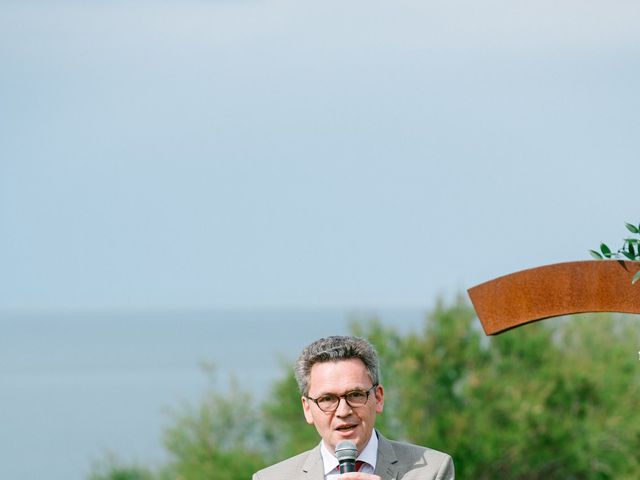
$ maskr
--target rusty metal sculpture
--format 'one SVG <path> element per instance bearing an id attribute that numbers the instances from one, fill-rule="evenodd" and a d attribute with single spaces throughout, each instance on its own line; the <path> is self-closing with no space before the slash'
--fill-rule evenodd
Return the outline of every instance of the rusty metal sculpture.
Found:
<path id="1" fill-rule="evenodd" d="M 568 314 L 591 312 L 614 312 L 640 314 L 640 284 L 632 284 L 631 279 L 640 268 L 640 262 L 607 260 L 605 261 L 586 261 L 559 263 L 521 271 L 497 278 L 468 289 L 468 293 L 486 334 L 493 335 L 535 321 Z"/>

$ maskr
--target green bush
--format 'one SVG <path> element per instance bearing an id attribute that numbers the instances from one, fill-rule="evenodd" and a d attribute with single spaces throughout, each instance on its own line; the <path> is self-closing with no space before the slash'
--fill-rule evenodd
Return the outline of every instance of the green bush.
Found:
<path id="1" fill-rule="evenodd" d="M 102 461 L 94 463 L 92 471 L 88 476 L 88 480 L 153 480 L 157 477 L 147 468 L 135 465 L 123 465 L 117 457 L 112 453 L 107 453 Z"/>
<path id="2" fill-rule="evenodd" d="M 404 333 L 375 319 L 351 324 L 352 333 L 368 338 L 379 350 L 385 389 L 385 409 L 376 426 L 388 437 L 409 441 L 448 452 L 453 455 L 459 479 L 640 479 L 640 417 L 637 413 L 640 397 L 640 317 L 608 314 L 583 315 L 530 324 L 494 337 L 485 337 L 470 305 L 461 298 L 449 305 L 441 303 L 428 315 L 421 331 Z M 305 424 L 300 404 L 300 396 L 289 364 L 280 380 L 274 383 L 269 396 L 259 405 L 234 382 L 226 395 L 211 389 L 198 406 L 185 408 L 176 414 L 164 440 L 172 461 L 153 477 L 183 480 L 246 480 L 258 468 L 315 446 L 319 440 L 314 428 Z M 90 476 L 90 480 L 151 480 L 150 471 L 118 468 L 107 474 Z"/>

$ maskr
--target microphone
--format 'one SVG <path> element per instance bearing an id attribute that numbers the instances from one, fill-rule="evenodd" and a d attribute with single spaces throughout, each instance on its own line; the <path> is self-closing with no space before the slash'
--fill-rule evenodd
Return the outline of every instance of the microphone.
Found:
<path id="1" fill-rule="evenodd" d="M 340 474 L 356 471 L 355 464 L 358 452 L 356 446 L 353 442 L 348 440 L 344 440 L 337 445 L 335 450 L 336 458 L 339 460 Z"/>

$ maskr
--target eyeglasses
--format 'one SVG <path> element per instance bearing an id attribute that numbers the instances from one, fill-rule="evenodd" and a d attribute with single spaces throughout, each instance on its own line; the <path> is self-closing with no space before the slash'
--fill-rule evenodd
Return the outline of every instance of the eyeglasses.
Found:
<path id="1" fill-rule="evenodd" d="M 340 403 L 340 399 L 344 398 L 346 402 L 351 408 L 355 408 L 363 406 L 367 403 L 369 395 L 378 385 L 374 384 L 371 388 L 366 391 L 360 390 L 355 390 L 348 392 L 343 395 L 329 394 L 322 395 L 316 398 L 314 398 L 307 396 L 306 398 L 314 402 L 318 407 L 318 408 L 324 412 L 331 412 L 336 411 Z"/>

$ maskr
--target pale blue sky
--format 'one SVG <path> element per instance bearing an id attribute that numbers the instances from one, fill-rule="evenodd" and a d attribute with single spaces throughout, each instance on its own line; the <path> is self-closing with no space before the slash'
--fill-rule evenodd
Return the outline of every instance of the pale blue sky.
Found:
<path id="1" fill-rule="evenodd" d="M 296 306 L 381 307 L 430 305 L 438 294 L 449 295 L 486 280 L 521 269 L 561 261 L 588 259 L 587 250 L 604 240 L 616 245 L 625 234 L 623 221 L 640 221 L 637 197 L 640 142 L 640 3 L 629 0 L 534 1 L 420 1 L 368 2 L 234 1 L 92 2 L 0 1 L 0 309 L 119 309 Z"/>

